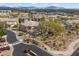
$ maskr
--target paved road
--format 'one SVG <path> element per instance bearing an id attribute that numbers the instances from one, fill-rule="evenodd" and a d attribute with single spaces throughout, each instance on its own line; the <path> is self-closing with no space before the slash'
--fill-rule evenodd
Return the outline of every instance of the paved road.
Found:
<path id="1" fill-rule="evenodd" d="M 33 50 L 33 52 L 34 52 L 39 56 L 51 56 L 51 55 L 41 49 L 34 45 L 29 45 L 21 43 L 15 45 L 13 45 L 14 49 L 13 54 L 13 56 L 26 56 L 26 54 L 22 52 L 26 49 L 29 48 Z M 17 42 L 19 42 L 16 37 L 15 33 L 9 30 L 6 30 L 7 35 L 7 39 L 8 43 L 13 44 Z"/>
<path id="2" fill-rule="evenodd" d="M 77 50 L 71 55 L 74 56 L 79 56 L 79 48 L 77 48 Z"/>
<path id="3" fill-rule="evenodd" d="M 19 44 L 23 42 L 17 41 L 12 44 L 13 46 Z"/>
<path id="4" fill-rule="evenodd" d="M 33 49 L 31 50 L 39 56 L 51 56 L 51 55 L 37 47 L 38 46 L 32 45 L 28 45 L 20 43 L 20 44 L 14 46 L 14 50 L 13 55 L 16 56 L 26 56 L 26 55 L 23 51 L 28 48 Z"/>
<path id="5" fill-rule="evenodd" d="M 15 42 L 19 40 L 16 39 L 16 37 L 15 33 L 9 30 L 6 30 L 7 36 L 7 40 L 9 44 L 10 42 L 10 44 Z"/>

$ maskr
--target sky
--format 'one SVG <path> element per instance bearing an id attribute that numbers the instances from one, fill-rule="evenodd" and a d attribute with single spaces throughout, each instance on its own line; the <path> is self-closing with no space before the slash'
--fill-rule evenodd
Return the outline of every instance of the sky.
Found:
<path id="1" fill-rule="evenodd" d="M 0 6 L 4 6 L 13 7 L 28 7 L 32 6 L 39 7 L 43 7 L 54 6 L 67 8 L 75 8 L 79 9 L 79 3 L 0 3 Z"/>

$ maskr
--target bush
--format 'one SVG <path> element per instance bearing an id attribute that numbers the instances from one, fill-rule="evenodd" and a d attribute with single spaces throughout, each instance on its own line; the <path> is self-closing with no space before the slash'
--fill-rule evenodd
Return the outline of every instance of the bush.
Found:
<path id="1" fill-rule="evenodd" d="M 65 31 L 64 25 L 63 27 L 62 24 L 60 21 L 56 20 L 52 21 L 47 21 L 44 20 L 40 21 L 40 22 L 39 26 L 43 32 L 45 30 L 48 32 L 50 32 L 54 34 L 55 35 L 60 34 Z"/>
<path id="2" fill-rule="evenodd" d="M 2 38 L 2 36 L 7 34 L 5 32 L 4 29 L 0 29 L 0 35 Z"/>
<path id="3" fill-rule="evenodd" d="M 1 36 L 6 35 L 5 30 L 4 24 L 0 24 L 0 37 L 3 37 Z"/>
<path id="4" fill-rule="evenodd" d="M 21 36 L 25 33 L 19 33 L 18 36 Z"/>

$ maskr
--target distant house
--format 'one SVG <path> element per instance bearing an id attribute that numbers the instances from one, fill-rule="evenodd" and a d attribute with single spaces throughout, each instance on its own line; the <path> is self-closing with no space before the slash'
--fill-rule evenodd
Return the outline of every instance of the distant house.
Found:
<path id="1" fill-rule="evenodd" d="M 23 23 L 20 24 L 26 27 L 27 28 L 25 28 L 27 32 L 30 31 L 28 32 L 33 32 L 34 30 L 34 29 L 38 28 L 39 22 L 35 21 L 27 21 L 27 20 Z"/>
<path id="2" fill-rule="evenodd" d="M 74 23 L 79 23 L 79 20 L 68 20 L 64 22 L 64 24 L 66 28 L 70 28 L 74 27 Z"/>
<path id="3" fill-rule="evenodd" d="M 0 18 L 0 22 L 6 22 L 6 24 L 13 26 L 13 25 L 17 25 L 18 23 L 18 18 Z"/>
<path id="4" fill-rule="evenodd" d="M 23 18 L 28 19 L 29 18 L 28 13 L 22 12 L 20 12 L 19 15 L 20 18 Z"/>
<path id="5" fill-rule="evenodd" d="M 11 10 L 0 10 L 0 17 L 9 17 L 11 12 Z"/>
<path id="6" fill-rule="evenodd" d="M 18 18 L 10 18 L 12 19 L 8 19 L 7 22 L 6 20 L 7 24 L 12 25 L 17 25 L 18 23 Z"/>
<path id="7" fill-rule="evenodd" d="M 26 21 L 23 23 L 21 24 L 26 26 L 26 27 L 30 26 L 31 27 L 37 27 L 39 24 L 39 22 L 35 21 Z"/>

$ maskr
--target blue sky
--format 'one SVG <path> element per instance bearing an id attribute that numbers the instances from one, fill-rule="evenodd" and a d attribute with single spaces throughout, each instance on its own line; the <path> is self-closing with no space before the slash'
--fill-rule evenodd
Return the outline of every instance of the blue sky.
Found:
<path id="1" fill-rule="evenodd" d="M 27 7 L 31 6 L 42 7 L 54 6 L 67 8 L 79 8 L 79 3 L 0 3 L 0 6 L 4 6 L 15 7 Z"/>

